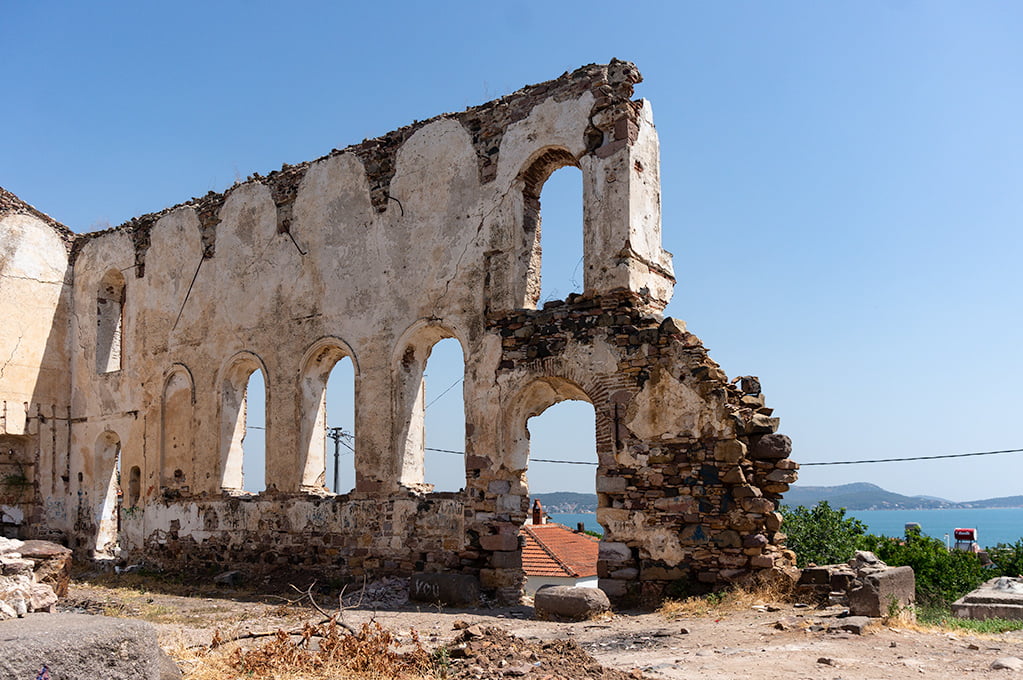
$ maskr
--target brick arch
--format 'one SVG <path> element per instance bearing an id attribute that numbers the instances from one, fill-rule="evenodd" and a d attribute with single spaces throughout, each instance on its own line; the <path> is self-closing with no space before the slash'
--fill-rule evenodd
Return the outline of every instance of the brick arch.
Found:
<path id="1" fill-rule="evenodd" d="M 541 208 L 540 199 L 543 186 L 554 172 L 563 167 L 580 167 L 577 158 L 564 147 L 551 146 L 540 149 L 533 153 L 517 177 L 522 184 L 523 216 L 522 224 L 528 246 L 528 264 L 526 268 L 527 275 L 523 308 L 536 309 L 541 293 L 541 264 L 542 258 L 541 235 Z"/>
<path id="2" fill-rule="evenodd" d="M 301 470 L 300 489 L 323 491 L 325 484 L 325 473 L 326 449 L 324 435 L 326 424 L 326 389 L 330 374 L 339 361 L 347 357 L 352 361 L 355 378 L 358 384 L 359 363 L 355 353 L 349 344 L 336 336 L 325 336 L 313 342 L 302 357 L 298 377 L 298 393 L 300 401 L 299 466 Z"/>

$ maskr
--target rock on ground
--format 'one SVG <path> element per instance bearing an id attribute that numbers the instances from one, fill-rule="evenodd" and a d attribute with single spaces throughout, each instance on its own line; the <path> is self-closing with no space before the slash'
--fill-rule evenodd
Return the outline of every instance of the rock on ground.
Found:
<path id="1" fill-rule="evenodd" d="M 181 680 L 181 672 L 174 663 L 159 647 L 153 627 L 144 622 L 77 614 L 30 614 L 21 619 L 0 622 L 0 678 L 35 678 L 45 664 L 54 679 L 68 680 Z"/>
<path id="2" fill-rule="evenodd" d="M 608 597 L 602 590 L 595 588 L 580 588 L 569 586 L 550 586 L 539 589 L 534 597 L 535 616 L 540 619 L 558 619 L 583 620 L 600 614 L 610 609 L 610 603 Z"/>

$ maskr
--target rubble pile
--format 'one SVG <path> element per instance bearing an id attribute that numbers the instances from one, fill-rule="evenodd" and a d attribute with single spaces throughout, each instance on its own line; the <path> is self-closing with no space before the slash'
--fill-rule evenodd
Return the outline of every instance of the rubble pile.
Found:
<path id="1" fill-rule="evenodd" d="M 856 555 L 847 563 L 819 566 L 811 566 L 803 569 L 797 585 L 798 591 L 809 599 L 848 606 L 851 616 L 881 617 L 909 609 L 915 603 L 915 576 L 911 566 L 890 567 L 870 551 L 857 551 Z"/>
<path id="2" fill-rule="evenodd" d="M 57 544 L 45 541 L 23 541 L 0 537 L 0 609 L 0 620 L 23 617 L 30 612 L 52 612 L 59 599 L 67 594 L 71 563 L 71 550 Z"/>

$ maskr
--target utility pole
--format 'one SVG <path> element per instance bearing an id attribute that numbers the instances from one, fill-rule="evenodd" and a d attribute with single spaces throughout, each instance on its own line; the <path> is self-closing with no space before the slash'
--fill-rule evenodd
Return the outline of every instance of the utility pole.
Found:
<path id="1" fill-rule="evenodd" d="M 341 439 L 344 433 L 343 428 L 339 427 L 327 427 L 327 436 L 334 440 L 334 459 L 333 472 L 334 486 L 333 491 L 335 494 L 339 493 L 339 460 L 340 452 L 339 450 Z"/>

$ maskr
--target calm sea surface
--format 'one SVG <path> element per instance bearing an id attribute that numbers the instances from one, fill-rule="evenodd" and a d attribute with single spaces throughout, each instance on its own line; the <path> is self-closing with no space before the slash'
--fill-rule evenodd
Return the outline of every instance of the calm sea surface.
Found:
<path id="1" fill-rule="evenodd" d="M 1004 509 L 954 509 L 847 511 L 847 516 L 855 517 L 867 525 L 869 533 L 890 536 L 903 536 L 906 522 L 919 522 L 924 534 L 943 540 L 947 533 L 951 541 L 954 528 L 977 528 L 979 544 L 985 548 L 1000 543 L 1013 544 L 1023 536 L 1023 508 Z M 595 515 L 591 513 L 565 514 L 552 513 L 551 517 L 554 521 L 574 528 L 578 522 L 583 522 L 588 530 L 603 533 L 603 529 L 596 521 Z"/>

